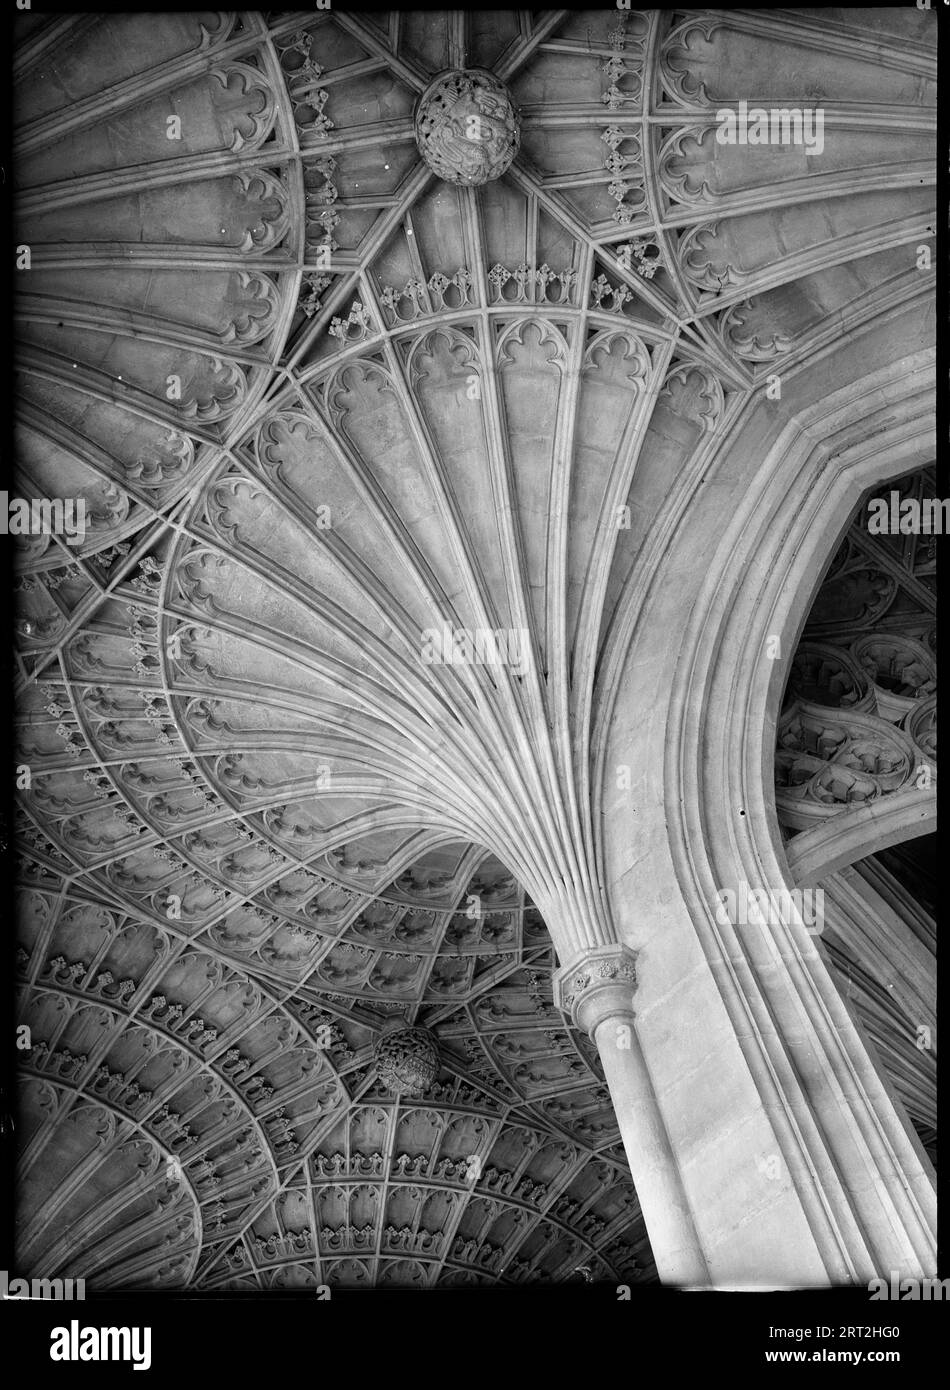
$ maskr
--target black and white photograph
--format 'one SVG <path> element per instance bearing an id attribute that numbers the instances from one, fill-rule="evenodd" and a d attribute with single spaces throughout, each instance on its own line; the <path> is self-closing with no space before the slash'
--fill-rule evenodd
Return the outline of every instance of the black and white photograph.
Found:
<path id="1" fill-rule="evenodd" d="M 7 888 L 2 1333 L 39 1374 L 178 1372 L 182 1318 L 202 1315 L 195 1354 L 241 1371 L 244 1334 L 279 1316 L 281 1375 L 311 1369 L 312 1342 L 371 1353 L 388 1308 L 419 1338 L 432 1311 L 476 1357 L 498 1317 L 552 1343 L 674 1338 L 687 1374 L 728 1372 L 704 1330 L 725 1317 L 749 1369 L 828 1363 L 917 1374 L 950 1294 L 937 1242 L 937 937 L 943 864 L 937 837 L 937 554 L 949 525 L 945 337 L 946 120 L 938 123 L 937 54 L 950 20 L 940 2 L 842 7 L 380 9 L 333 0 L 286 12 L 80 7 L 10 0 L 9 116 L 1 189 L 9 220 L 9 426 L 0 513 L 7 593 L 2 644 L 11 761 L 0 831 Z"/>

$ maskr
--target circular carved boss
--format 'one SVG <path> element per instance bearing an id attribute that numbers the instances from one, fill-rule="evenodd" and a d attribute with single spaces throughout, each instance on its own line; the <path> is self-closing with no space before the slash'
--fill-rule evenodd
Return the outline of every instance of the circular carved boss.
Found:
<path id="1" fill-rule="evenodd" d="M 427 1030 L 394 1021 L 385 1027 L 377 1039 L 374 1051 L 377 1077 L 391 1094 L 421 1097 L 435 1081 L 439 1068 L 439 1054 L 435 1040 Z"/>
<path id="2" fill-rule="evenodd" d="M 508 169 L 520 146 L 519 118 L 506 87 L 489 72 L 479 69 L 462 69 L 440 74 L 420 96 L 415 115 L 415 136 L 420 153 L 427 164 L 440 178 L 457 185 L 476 186 L 497 179 Z"/>

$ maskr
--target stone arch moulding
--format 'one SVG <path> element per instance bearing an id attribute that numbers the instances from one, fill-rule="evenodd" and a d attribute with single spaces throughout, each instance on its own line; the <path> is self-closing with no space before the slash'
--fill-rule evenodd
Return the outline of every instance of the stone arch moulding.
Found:
<path id="1" fill-rule="evenodd" d="M 723 484 L 670 500 L 656 517 L 654 550 L 631 583 L 626 606 L 605 654 L 595 787 L 600 789 L 600 874 L 620 941 L 637 952 L 636 1027 L 652 1089 L 682 1180 L 694 1232 L 680 1232 L 679 1247 L 694 1233 L 714 1282 L 731 1286 L 773 1284 L 862 1283 L 886 1269 L 932 1274 L 935 1268 L 935 1197 L 933 1167 L 892 1098 L 801 916 L 774 926 L 723 926 L 717 918 L 718 891 L 741 883 L 777 892 L 795 883 L 782 847 L 772 793 L 776 722 L 790 663 L 816 587 L 863 489 L 920 467 L 933 457 L 932 352 L 909 354 L 901 384 L 888 386 L 884 371 L 865 369 L 877 350 L 873 341 L 838 368 L 823 399 L 811 364 L 791 386 L 786 411 L 772 414 L 761 396 L 740 414 L 698 481 Z M 616 766 L 635 768 L 630 819 L 613 815 L 605 794 Z M 664 1269 L 662 1243 L 653 1238 L 662 1278 L 678 1279 L 673 1249 Z M 766 659 L 766 638 L 781 636 L 781 660 Z"/>
<path id="2" fill-rule="evenodd" d="M 933 832 L 936 827 L 936 788 L 909 787 L 890 794 L 882 802 L 853 808 L 834 817 L 833 822 L 798 834 L 786 848 L 789 879 L 797 886 L 816 885 L 827 876 L 894 845 Z"/>

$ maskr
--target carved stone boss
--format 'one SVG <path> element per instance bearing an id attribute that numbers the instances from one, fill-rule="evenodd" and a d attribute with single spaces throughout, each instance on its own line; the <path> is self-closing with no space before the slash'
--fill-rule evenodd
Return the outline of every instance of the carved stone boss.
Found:
<path id="1" fill-rule="evenodd" d="M 415 115 L 415 135 L 420 154 L 427 164 L 440 178 L 458 185 L 477 186 L 498 178 L 508 169 L 518 151 L 520 143 L 520 122 L 507 89 L 493 74 L 479 69 L 460 69 L 440 74 L 420 96 Z"/>

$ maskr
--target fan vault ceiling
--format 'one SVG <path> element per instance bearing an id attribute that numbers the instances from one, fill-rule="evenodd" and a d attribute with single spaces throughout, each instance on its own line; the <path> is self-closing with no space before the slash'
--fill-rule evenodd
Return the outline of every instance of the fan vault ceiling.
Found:
<path id="1" fill-rule="evenodd" d="M 25 1062 L 20 1247 L 33 1274 L 80 1273 L 100 1287 L 254 1287 L 655 1279 L 653 1261 L 596 1050 L 551 1003 L 555 951 L 545 921 L 566 913 L 582 940 L 604 912 L 590 781 L 600 663 L 657 503 L 707 453 L 765 380 L 931 291 L 914 258 L 932 239 L 933 57 L 925 13 L 901 12 L 519 12 L 227 14 L 26 17 L 16 58 L 18 242 L 30 246 L 31 268 L 18 282 L 17 495 L 85 498 L 88 526 L 80 546 L 48 534 L 18 538 L 19 719 L 22 1013 L 34 1040 Z M 440 71 L 485 68 L 520 111 L 520 147 L 508 171 L 476 188 L 440 181 L 417 151 L 413 107 Z M 834 138 L 817 158 L 794 146 L 741 151 L 715 143 L 715 108 L 750 93 L 821 103 Z M 424 1028 L 438 1047 L 439 1074 L 422 1097 L 392 1096 L 376 1073 L 373 1048 L 391 1019 Z M 521 633 L 508 664 L 449 659 L 456 632 Z"/>

